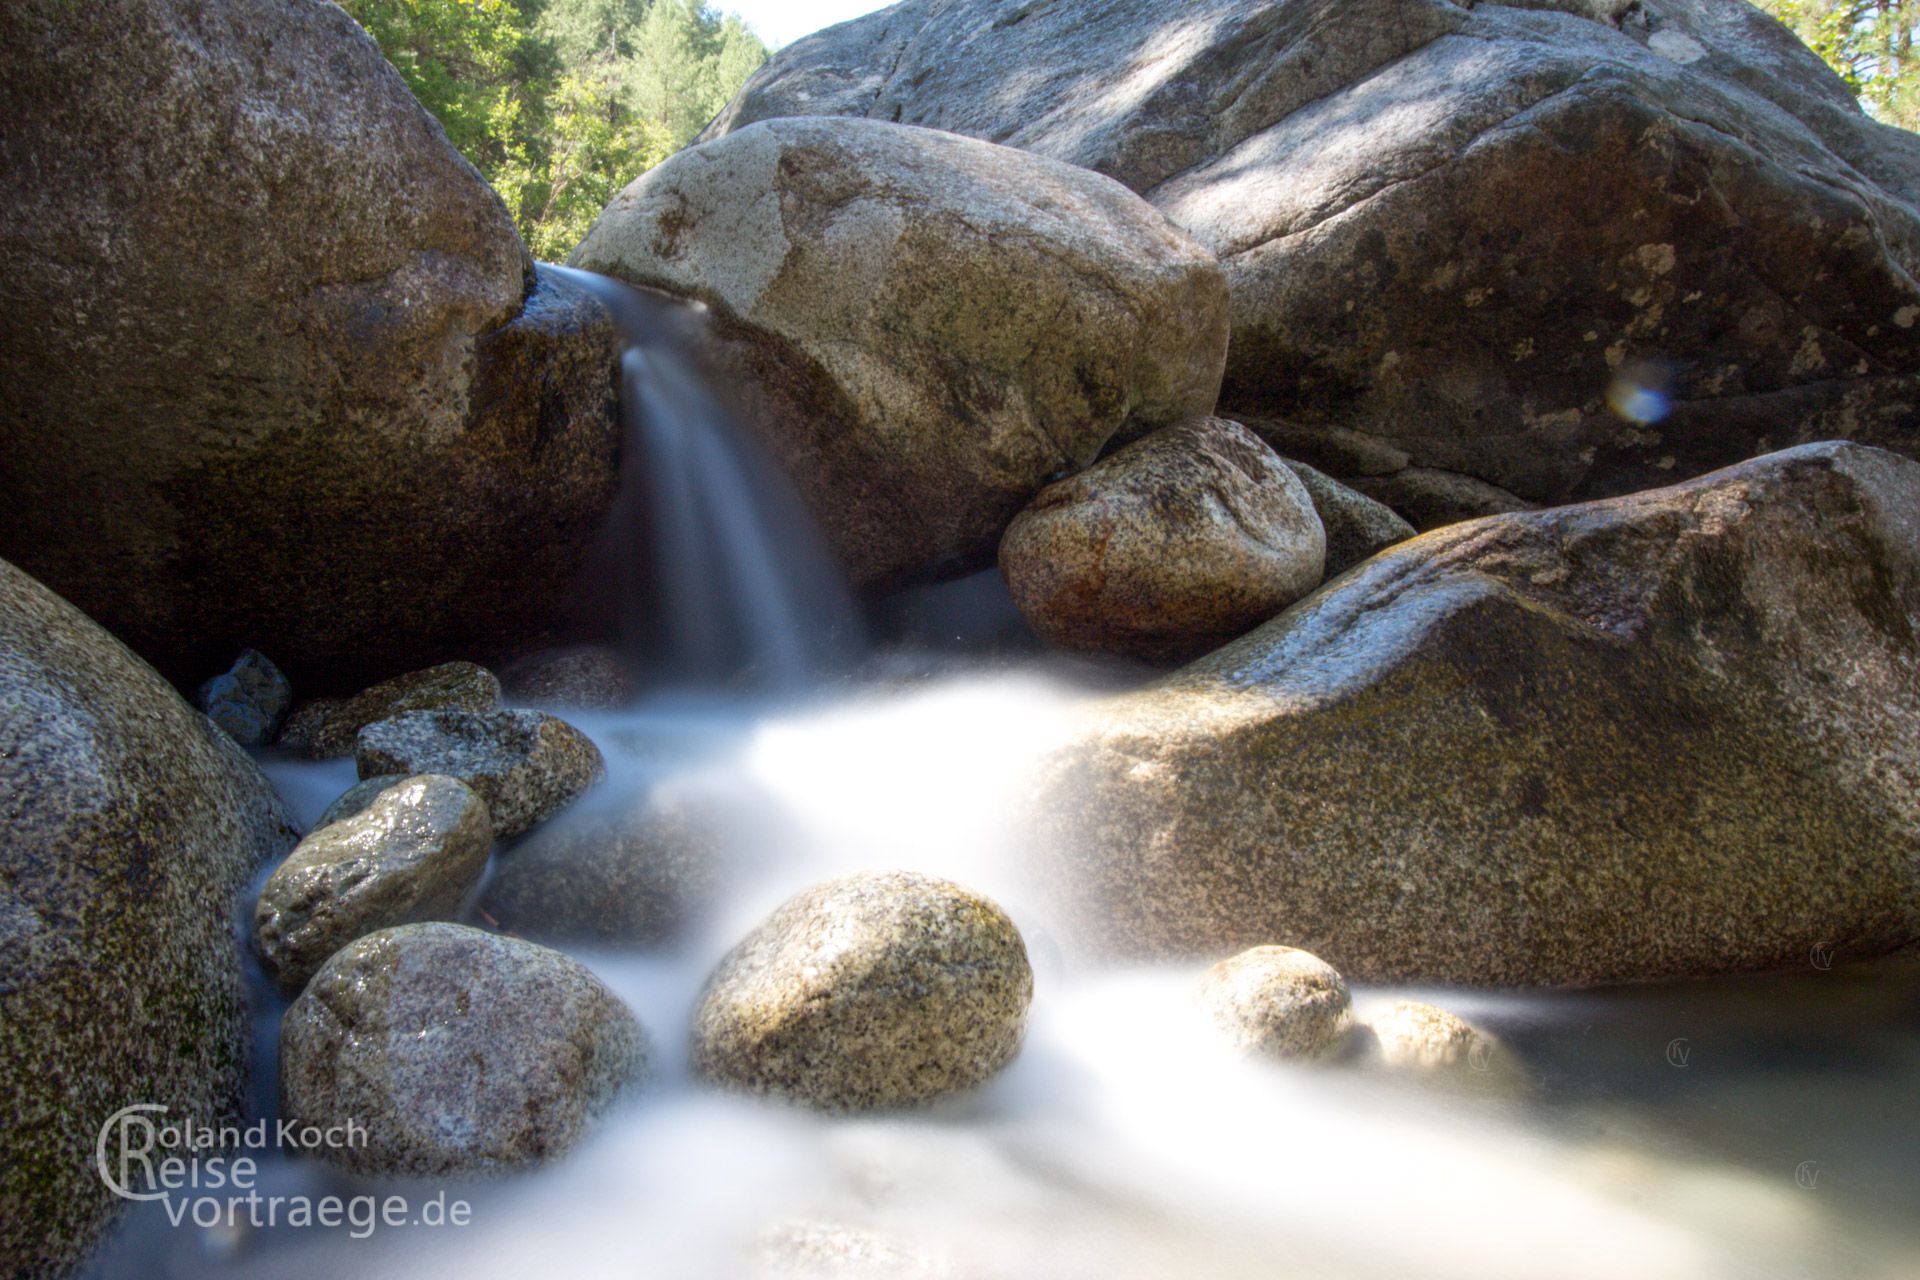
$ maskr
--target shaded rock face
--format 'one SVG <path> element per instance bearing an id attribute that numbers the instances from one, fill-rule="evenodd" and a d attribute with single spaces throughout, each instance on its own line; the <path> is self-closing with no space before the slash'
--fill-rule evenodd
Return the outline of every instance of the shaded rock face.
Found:
<path id="1" fill-rule="evenodd" d="M 948 134 L 875 122 L 784 120 L 768 122 L 685 152 L 647 173 L 612 202 L 572 257 L 572 265 L 710 303 L 721 382 L 734 385 L 859 586 L 877 589 L 987 565 L 1007 520 L 1051 477 L 1086 466 L 1118 432 L 1140 433 L 1213 410 L 1228 335 L 1225 283 L 1213 258 L 1118 183 L 1031 155 Z"/>
<path id="2" fill-rule="evenodd" d="M 335 954 L 286 1013 L 281 1030 L 281 1103 L 286 1117 L 325 1128 L 354 1121 L 366 1131 L 366 1143 L 324 1148 L 313 1153 L 350 1171 L 379 1177 L 499 1173 L 542 1163 L 571 1149 L 621 1094 L 648 1074 L 645 1032 L 626 1005 L 578 961 L 534 944 L 452 924 L 411 924 L 366 936 Z"/>
<path id="3" fill-rule="evenodd" d="M 489 670 L 470 662 L 455 661 L 389 678 L 351 697 L 317 699 L 302 705 L 289 721 L 278 745 L 292 752 L 318 760 L 352 756 L 359 732 L 370 724 L 410 712 L 429 710 L 489 711 L 500 707 L 502 684 Z"/>
<path id="4" fill-rule="evenodd" d="M 232 918 L 237 895 L 257 867 L 290 847 L 295 835 L 265 779 L 232 741 L 104 630 L 11 565 L 0 562 L 0 970 L 0 1222 L 0 1272 L 22 1276 L 62 1274 L 89 1249 L 118 1206 L 95 1169 L 96 1140 L 107 1117 L 136 1101 L 167 1105 L 169 1123 L 216 1125 L 238 1117 L 250 1033 Z"/>
<path id="5" fill-rule="evenodd" d="M 328 958 L 346 944 L 381 928 L 424 920 L 445 919 L 457 911 L 486 868 L 494 833 L 486 802 L 462 782 L 442 775 L 421 775 L 388 785 L 361 811 L 321 827 L 306 837 L 268 879 L 254 908 L 255 944 L 268 972 L 286 993 L 298 992 Z"/>
<path id="6" fill-rule="evenodd" d="M 1326 546 L 1324 577 L 1332 578 L 1391 546 L 1414 537 L 1415 529 L 1389 507 L 1305 464 L 1287 459 L 1286 464 L 1304 486 L 1324 527 Z"/>
<path id="7" fill-rule="evenodd" d="M 267 656 L 254 650 L 244 651 L 229 670 L 203 683 L 195 694 L 198 707 L 243 747 L 264 747 L 273 741 L 292 704 L 293 691 L 285 676 Z"/>
<path id="8" fill-rule="evenodd" d="M 862 873 L 830 881 L 791 899 L 729 953 L 710 979 L 694 1015 L 693 1058 L 697 1075 L 730 1089 L 772 1095 L 824 1110 L 849 1111 L 904 1107 L 972 1088 L 999 1072 L 1018 1052 L 1032 995 L 1032 975 L 1021 935 L 1000 908 L 947 881 L 913 873 Z"/>
<path id="9" fill-rule="evenodd" d="M 1010 525 L 1000 545 L 1000 566 L 1014 601 L 1036 633 L 1061 648 L 1174 662 L 1197 657 L 1263 622 L 1321 584 L 1325 559 L 1326 535 L 1306 487 L 1269 447 L 1239 424 L 1211 418 L 1154 432 L 1079 474 L 1046 487 Z"/>
<path id="10" fill-rule="evenodd" d="M 1920 138 L 1866 119 L 1839 79 L 1777 22 L 1738 0 L 1468 4 L 1440 0 L 1119 0 L 1099 6 L 910 0 L 791 45 L 760 70 L 708 131 L 714 137 L 770 116 L 840 114 L 951 129 L 1085 166 L 1127 183 L 1222 259 L 1233 289 L 1233 341 L 1223 411 L 1271 417 L 1337 445 L 1350 432 L 1403 451 L 1412 466 L 1473 477 L 1528 502 L 1556 503 L 1648 488 L 1798 442 L 1842 436 L 1913 452 L 1920 391 Z M 1344 478 L 1328 457 L 1281 450 Z"/>
<path id="11" fill-rule="evenodd" d="M 1279 940 L 1322 956 L 1350 978 L 1493 984 L 1596 984 L 1797 964 L 1817 942 L 1874 955 L 1920 934 L 1920 641 L 1920 464 L 1880 450 L 1820 444 L 1769 456 L 1672 488 L 1570 508 L 1472 521 L 1387 551 L 1250 635 L 1152 688 L 1097 707 L 1083 736 L 1043 770 L 1032 857 L 1093 950 L 1137 955 L 1200 954 Z"/>
<path id="12" fill-rule="evenodd" d="M 201 677 L 248 643 L 270 652 L 302 688 L 367 679 L 462 651 L 493 652 L 550 628 L 615 485 L 614 325 L 594 300 L 532 266 L 507 213 L 354 22 L 327 0 L 20 0 L 0 12 L 0 112 L 9 124 L 0 157 L 0 245 L 9 264 L 0 291 L 0 547 L 177 678 Z"/>
<path id="13" fill-rule="evenodd" d="M 575 800 L 605 774 L 604 758 L 592 741 L 570 724 L 537 711 L 415 711 L 367 726 L 357 739 L 356 766 L 363 780 L 387 774 L 445 774 L 460 780 L 485 798 L 497 837 L 508 840 L 527 832 Z"/>

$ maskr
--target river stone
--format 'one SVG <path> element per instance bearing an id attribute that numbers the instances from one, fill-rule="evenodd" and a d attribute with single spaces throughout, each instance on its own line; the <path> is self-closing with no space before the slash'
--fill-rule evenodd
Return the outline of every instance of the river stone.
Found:
<path id="1" fill-rule="evenodd" d="M 618 710 L 633 702 L 634 686 L 626 664 L 613 650 L 595 646 L 580 646 L 534 654 L 518 662 L 501 674 L 506 697 L 517 704 L 565 710 Z"/>
<path id="2" fill-rule="evenodd" d="M 201 710 L 243 746 L 257 748 L 272 743 L 291 706 L 293 693 L 287 678 L 267 656 L 251 649 L 244 651 L 228 671 L 201 684 L 195 699 Z"/>
<path id="3" fill-rule="evenodd" d="M 911 872 L 868 872 L 828 881 L 788 901 L 729 953 L 706 984 L 693 1020 L 693 1062 L 697 1075 L 724 1088 L 777 1097 L 830 1112 L 909 1107 L 981 1085 L 1012 1060 L 1020 1047 L 1032 993 L 1032 975 L 1021 935 L 999 907 L 949 882 Z"/>
<path id="4" fill-rule="evenodd" d="M 1000 565 L 1014 600 L 1035 632 L 1060 648 L 1177 661 L 1199 656 L 1271 617 L 1321 584 L 1326 548 L 1325 532 L 1306 487 L 1265 443 L 1237 423 L 1209 418 L 1154 432 L 1081 473 L 1045 488 L 1010 525 L 1000 547 Z"/>
<path id="5" fill-rule="evenodd" d="M 387 789 L 408 779 L 406 774 L 374 775 L 360 781 L 343 793 L 324 810 L 314 824 L 315 831 L 330 825 L 356 816 L 363 812 Z"/>
<path id="6" fill-rule="evenodd" d="M 319 699 L 303 705 L 290 720 L 279 745 L 313 759 L 334 759 L 353 755 L 359 732 L 367 725 L 412 711 L 433 710 L 490 711 L 500 706 L 502 685 L 492 672 L 472 662 L 456 661 L 386 679 L 348 699 Z"/>
<path id="7" fill-rule="evenodd" d="M 1531 509 L 1535 505 L 1502 488 L 1466 475 L 1432 468 L 1410 467 L 1390 475 L 1354 477 L 1352 487 L 1399 513 L 1417 529 L 1424 531 L 1487 515 L 1504 514 Z"/>
<path id="8" fill-rule="evenodd" d="M 1202 978 L 1198 1001 L 1229 1046 L 1238 1053 L 1289 1061 L 1302 1061 L 1328 1057 L 1346 1046 L 1351 1025 L 1349 990 L 1338 971 L 1309 952 L 1282 946 L 1255 947 L 1212 966 Z"/>
<path id="9" fill-rule="evenodd" d="M 1427 1003 L 1398 998 L 1365 1012 L 1357 1040 L 1360 1046 L 1360 1067 L 1457 1087 L 1463 1086 L 1491 1092 L 1510 1091 L 1524 1080 L 1509 1050 L 1495 1037 L 1450 1012 Z"/>
<path id="10" fill-rule="evenodd" d="M 558 952 L 524 941 L 453 924 L 421 923 L 387 929 L 362 938 L 333 955 L 285 1014 L 281 1031 L 281 1108 L 290 1121 L 327 1128 L 355 1121 L 366 1133 L 365 1144 L 319 1148 L 313 1153 L 356 1174 L 420 1177 L 501 1173 L 553 1160 L 575 1146 L 624 1091 L 647 1077 L 646 1034 L 628 1007 L 585 967 Z"/>
<path id="11" fill-rule="evenodd" d="M 363 779 L 391 773 L 409 774 L 440 773 L 460 779 L 486 799 L 497 837 L 508 840 L 523 834 L 573 802 L 605 774 L 605 763 L 597 747 L 578 729 L 550 715 L 529 711 L 501 710 L 488 711 L 442 710 L 413 712 L 371 724 L 359 733 L 356 751 L 357 768 Z"/>
<path id="12" fill-rule="evenodd" d="M 420 775 L 388 785 L 359 813 L 320 827 L 304 839 L 267 880 L 254 910 L 254 941 L 267 972 L 288 994 L 298 992 L 334 951 L 362 936 L 388 926 L 450 917 L 485 871 L 494 836 L 486 802 L 462 782 L 446 776 Z"/>
<path id="13" fill-rule="evenodd" d="M 1284 419 L 1328 435 L 1363 434 L 1408 454 L 1413 466 L 1473 476 L 1530 502 L 1555 504 L 1668 484 L 1767 450 L 1839 435 L 1912 453 L 1920 443 L 1920 138 L 1865 116 L 1845 84 L 1774 18 L 1739 0 L 1530 0 L 1524 5 L 1426 0 L 1111 0 L 1096 5 L 909 0 L 789 45 L 758 71 L 704 135 L 716 138 L 770 117 L 838 115 L 900 121 L 981 137 L 1096 170 L 1129 185 L 1222 259 L 1233 291 L 1233 339 L 1222 412 Z"/>
<path id="14" fill-rule="evenodd" d="M 645 174 L 613 201 L 572 256 L 572 265 L 706 302 L 712 308 L 719 373 L 790 473 L 858 586 L 877 590 L 989 564 L 1005 524 L 1050 478 L 1087 466 L 1117 433 L 1138 434 L 1213 410 L 1227 341 L 1226 290 L 1218 263 L 1122 186 L 1083 170 L 952 134 L 864 121 L 774 120 L 681 153 Z"/>
<path id="15" fill-rule="evenodd" d="M 251 1036 L 232 913 L 255 868 L 290 848 L 296 835 L 269 785 L 239 747 L 109 634 L 14 566 L 0 561 L 0 1081 L 0 1274 L 23 1277 L 64 1275 L 85 1256 L 123 1203 L 109 1192 L 95 1167 L 96 1145 L 106 1118 L 136 1101 L 167 1106 L 167 1122 L 212 1127 L 238 1120 Z"/>
<path id="16" fill-rule="evenodd" d="M 738 860 L 725 817 L 687 796 L 654 793 L 637 807 L 576 809 L 539 828 L 500 862 L 478 906 L 491 920 L 510 932 L 535 939 L 647 948 L 674 943 L 705 917 L 737 878 Z"/>
<path id="17" fill-rule="evenodd" d="M 1383 550 L 1415 536 L 1414 528 L 1387 506 L 1305 464 L 1287 458 L 1286 464 L 1305 488 L 1322 523 L 1326 539 L 1325 576 L 1330 579 Z"/>
<path id="18" fill-rule="evenodd" d="M 0 386 L 0 548 L 180 681 L 199 678 L 247 644 L 272 654 L 301 687 L 322 691 L 459 654 L 518 648 L 554 628 L 616 486 L 615 325 L 597 301 L 532 263 L 505 208 L 356 23 L 330 0 L 11 0 L 0 8 L 0 117 L 6 120 L 0 203 Z"/>
<path id="19" fill-rule="evenodd" d="M 1432 533 L 1377 556 L 1267 625 L 1151 688 L 1092 706 L 1078 737 L 1038 770 L 1030 859 L 1080 949 L 1130 956 L 1203 956 L 1284 937 L 1360 980 L 1505 985 L 1610 983 L 1803 965 L 1816 942 L 1870 957 L 1920 932 L 1920 464 L 1875 448 L 1829 443 L 1775 454 L 1675 487 L 1592 504 L 1480 520 Z"/>

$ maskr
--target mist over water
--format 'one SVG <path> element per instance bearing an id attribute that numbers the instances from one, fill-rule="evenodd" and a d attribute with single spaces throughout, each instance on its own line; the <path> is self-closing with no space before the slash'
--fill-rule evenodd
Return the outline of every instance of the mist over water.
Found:
<path id="1" fill-rule="evenodd" d="M 728 897 L 676 946 L 649 953 L 572 949 L 632 1005 L 652 1036 L 654 1078 L 580 1150 L 549 1169 L 491 1183 L 367 1184 L 303 1160 L 272 1159 L 261 1177 L 267 1192 L 456 1194 L 474 1203 L 470 1226 L 348 1232 L 174 1229 L 154 1206 L 137 1206 L 94 1270 L 95 1276 L 714 1278 L 805 1275 L 1120 1280 L 1172 1277 L 1714 1280 L 1766 1276 L 1877 1280 L 1920 1274 L 1913 1194 L 1920 1185 L 1920 965 L 1584 993 L 1421 993 L 1496 1032 L 1528 1082 L 1512 1094 L 1463 1095 L 1333 1068 L 1255 1065 L 1220 1056 L 1189 1003 L 1202 964 L 1131 970 L 1070 963 L 1016 856 L 1018 801 L 1040 758 L 1064 741 L 1101 681 L 1017 658 L 938 675 L 950 654 L 933 653 L 920 670 L 866 661 L 865 627 L 791 490 L 713 395 L 698 362 L 697 315 L 597 277 L 568 273 L 614 306 L 627 328 L 628 485 L 612 527 L 637 562 L 618 583 L 635 645 L 664 680 L 626 711 L 562 715 L 591 734 L 608 758 L 609 781 L 583 805 L 627 805 L 670 793 L 704 797 L 753 833 Z M 996 898 L 1022 927 L 1037 977 L 1028 1040 L 1015 1065 L 978 1094 L 915 1114 L 857 1119 L 819 1117 L 700 1090 L 686 1069 L 691 1007 L 717 958 L 780 901 L 818 880 L 865 867 L 927 870 Z M 281 762 L 267 768 L 298 817 L 308 822 L 353 780 L 351 765 Z M 270 1118 L 279 998 L 257 983 L 260 1081 L 252 1105 Z M 966 622 L 935 599 L 912 605 L 923 637 L 966 637 Z M 986 611 L 984 581 L 953 597 Z M 1361 1005 L 1399 993 L 1356 987 Z"/>

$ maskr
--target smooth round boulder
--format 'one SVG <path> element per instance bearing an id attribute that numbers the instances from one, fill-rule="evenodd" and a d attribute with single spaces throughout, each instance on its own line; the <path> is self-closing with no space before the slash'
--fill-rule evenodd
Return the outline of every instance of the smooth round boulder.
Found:
<path id="1" fill-rule="evenodd" d="M 167 1106 L 167 1122 L 214 1128 L 241 1115 L 251 1028 L 232 915 L 255 869 L 292 846 L 296 833 L 270 786 L 236 743 L 107 632 L 15 567 L 0 560 L 0 1081 L 0 1273 L 15 1276 L 65 1275 L 86 1255 L 123 1202 L 103 1184 L 95 1162 L 103 1121 L 136 1101 Z"/>
<path id="2" fill-rule="evenodd" d="M 1338 971 L 1307 951 L 1281 946 L 1263 946 L 1248 950 L 1212 966 L 1203 977 L 1197 994 L 1202 1008 L 1229 1047 L 1237 1053 L 1287 1061 L 1308 1061 L 1333 1055 L 1346 1046 L 1351 1026 L 1351 1002 L 1347 986 Z"/>
<path id="3" fill-rule="evenodd" d="M 616 653 L 603 647 L 578 646 L 530 655 L 502 673 L 503 694 L 515 703 L 542 709 L 575 710 L 616 710 L 632 702 L 635 688 L 626 662 Z"/>
<path id="4" fill-rule="evenodd" d="M 204 713 L 244 747 L 264 747 L 274 740 L 292 705 L 293 691 L 287 678 L 267 656 L 251 649 L 244 651 L 229 670 L 200 685 L 195 700 Z"/>
<path id="5" fill-rule="evenodd" d="M 247 644 L 272 654 L 300 687 L 320 692 L 464 653 L 529 649 L 562 623 L 577 575 L 615 492 L 619 436 L 614 392 L 619 336 L 608 312 L 584 292 L 531 262 L 508 211 L 347 11 L 327 0 L 14 0 L 0 7 L 0 115 L 8 124 L 0 165 L 0 239 L 7 261 L 0 297 L 0 552 L 51 585 L 178 681 L 197 680 Z"/>
<path id="6" fill-rule="evenodd" d="M 710 977 L 693 1018 L 693 1063 L 699 1077 L 729 1090 L 768 1095 L 826 1111 L 864 1111 L 912 1106 L 977 1087 L 1014 1059 L 1022 1040 L 1033 984 L 1024 942 L 1012 922 L 997 906 L 948 881 L 905 871 L 844 876 L 807 890 L 778 909 L 729 953 Z"/>
<path id="7" fill-rule="evenodd" d="M 458 910 L 485 870 L 495 834 L 485 800 L 462 782 L 446 776 L 422 774 L 387 786 L 357 814 L 321 827 L 305 838 L 269 877 L 257 901 L 253 917 L 255 946 L 269 974 L 286 993 L 298 992 L 329 957 L 347 943 L 384 927 L 449 917 Z"/>
<path id="8" fill-rule="evenodd" d="M 1416 530 L 1390 507 L 1304 464 L 1285 458 L 1286 465 L 1303 484 L 1325 529 L 1326 547 L 1325 577 L 1329 580 L 1386 549 L 1415 536 Z"/>
<path id="9" fill-rule="evenodd" d="M 1087 171 L 946 132 L 865 121 L 788 119 L 766 122 L 679 154 L 645 174 L 611 202 L 569 261 L 571 265 L 708 304 L 718 377 L 785 466 L 858 587 L 877 591 L 987 566 L 1007 521 L 1046 481 L 1089 464 L 1116 434 L 1136 435 L 1213 410 L 1226 355 L 1227 295 L 1219 263 L 1123 186 Z"/>
<path id="10" fill-rule="evenodd" d="M 1498 1039 L 1447 1010 L 1419 1001 L 1399 999 L 1365 1012 L 1359 1037 L 1361 1067 L 1444 1085 L 1494 1092 L 1510 1089 L 1522 1080 L 1518 1065 Z"/>
<path id="11" fill-rule="evenodd" d="M 473 662 L 455 661 L 385 679 L 349 698 L 321 698 L 302 705 L 290 719 L 279 743 L 285 749 L 312 759 L 331 759 L 353 755 L 359 731 L 370 724 L 413 711 L 448 709 L 478 711 L 494 710 L 501 704 L 502 684 L 492 672 Z"/>
<path id="12" fill-rule="evenodd" d="M 1270 447 L 1238 423 L 1209 418 L 1162 430 L 1125 447 L 1082 473 L 1049 486 L 1010 524 L 999 548 L 1000 567 L 1016 604 L 1034 631 L 1059 648 L 1172 662 L 1200 656 L 1263 622 L 1320 585 L 1324 571 L 1327 539 L 1308 490 Z"/>
<path id="13" fill-rule="evenodd" d="M 570 1150 L 625 1091 L 648 1075 L 648 1041 L 632 1011 L 593 974 L 573 959 L 536 944 L 454 924 L 426 923 L 387 929 L 362 938 L 333 955 L 287 1011 L 281 1029 L 281 1107 L 287 1120 L 324 1129 L 354 1121 L 365 1134 L 365 1142 L 319 1148 L 314 1154 L 349 1171 L 371 1176 L 492 1175 L 543 1163 Z"/>
<path id="14" fill-rule="evenodd" d="M 507 710 L 483 711 L 443 710 L 408 713 L 367 726 L 358 735 L 356 750 L 357 769 L 362 779 L 387 774 L 441 773 L 460 779 L 486 799 L 497 838 L 511 839 L 525 833 L 571 803 L 605 775 L 605 762 L 598 748 L 577 728 L 540 712 Z"/>
<path id="15" fill-rule="evenodd" d="M 314 823 L 314 831 L 360 814 L 388 788 L 406 780 L 407 774 L 383 774 L 360 780 L 329 804 Z"/>

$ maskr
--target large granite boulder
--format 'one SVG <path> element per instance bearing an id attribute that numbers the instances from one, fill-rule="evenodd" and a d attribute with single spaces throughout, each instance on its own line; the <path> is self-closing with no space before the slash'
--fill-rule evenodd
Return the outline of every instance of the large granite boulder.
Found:
<path id="1" fill-rule="evenodd" d="M 1818 943 L 1863 956 L 1892 949 L 1920 932 L 1920 462 L 1867 447 L 1828 443 L 1775 454 L 1672 488 L 1557 510 L 1481 518 L 1384 552 L 1258 630 L 1149 689 L 1095 707 L 1086 730 L 1043 769 L 1031 856 L 1088 949 L 1133 955 L 1204 955 L 1270 942 L 1306 948 L 1357 980 L 1505 984 L 1604 983 L 1800 964 Z"/>
<path id="2" fill-rule="evenodd" d="M 1154 661 L 1188 661 L 1253 628 L 1321 585 L 1328 543 L 1308 488 L 1273 450 L 1238 423 L 1208 418 L 1153 432 L 1083 471 L 1047 487 L 1010 524 L 998 550 L 1001 569 L 1016 605 L 1037 634 L 1065 650 L 1130 655 Z"/>
<path id="3" fill-rule="evenodd" d="M 613 393 L 616 336 L 610 316 L 579 289 L 533 267 L 505 209 L 345 11 L 326 0 L 21 0 L 0 7 L 1 206 L 0 361 L 0 548 L 178 679 L 203 677 L 248 644 L 270 652 L 302 688 L 318 692 L 459 654 L 513 649 L 550 629 L 614 488 L 618 436 Z"/>
<path id="4" fill-rule="evenodd" d="M 708 131 L 716 137 L 771 116 L 834 114 L 903 121 L 990 139 L 1106 173 L 1138 191 L 1224 261 L 1235 312 L 1224 410 L 1323 438 L 1325 452 L 1281 451 L 1342 478 L 1347 433 L 1396 447 L 1414 468 L 1463 474 L 1527 502 L 1563 502 L 1670 483 L 1769 449 L 1838 435 L 1914 452 L 1920 388 L 1920 138 L 1866 118 L 1839 79 L 1778 23 L 1740 0 L 1528 0 L 1523 5 L 1422 0 L 1116 0 L 1098 5 L 911 0 L 791 45 L 759 71 Z"/>
<path id="5" fill-rule="evenodd" d="M 1218 263 L 1130 191 L 1091 172 L 949 134 L 876 122 L 785 120 L 767 122 L 682 153 L 644 175 L 611 203 L 571 259 L 573 265 L 709 303 L 719 372 L 787 468 L 858 585 L 876 589 L 990 564 L 1001 529 L 1046 481 L 1089 464 L 1118 432 L 1141 433 L 1213 410 L 1225 355 L 1228 298 Z"/>
<path id="6" fill-rule="evenodd" d="M 232 740 L 105 631 L 16 568 L 0 561 L 0 1082 L 0 1271 L 10 1276 L 61 1275 L 88 1251 L 119 1205 L 95 1169 L 96 1144 L 110 1115 L 139 1102 L 166 1106 L 166 1124 L 216 1125 L 239 1117 L 250 1029 L 233 924 L 238 895 L 257 866 L 290 848 L 295 835 L 265 779 Z"/>

